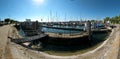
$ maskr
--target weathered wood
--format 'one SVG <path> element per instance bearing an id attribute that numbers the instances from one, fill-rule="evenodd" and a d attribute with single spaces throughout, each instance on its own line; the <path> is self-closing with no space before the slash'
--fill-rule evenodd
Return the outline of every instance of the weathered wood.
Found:
<path id="1" fill-rule="evenodd" d="M 91 40 L 92 36 L 91 26 L 91 22 L 89 21 L 87 21 L 87 27 L 88 39 Z"/>

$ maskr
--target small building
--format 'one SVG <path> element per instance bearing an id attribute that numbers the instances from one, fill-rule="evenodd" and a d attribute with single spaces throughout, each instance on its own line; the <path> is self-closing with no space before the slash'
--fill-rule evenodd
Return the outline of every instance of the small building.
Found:
<path id="1" fill-rule="evenodd" d="M 34 22 L 29 19 L 25 19 L 27 20 L 25 22 L 21 22 L 20 25 L 24 32 L 30 34 L 31 37 L 33 32 L 33 34 L 41 33 L 41 25 L 38 21 L 34 21 Z"/>

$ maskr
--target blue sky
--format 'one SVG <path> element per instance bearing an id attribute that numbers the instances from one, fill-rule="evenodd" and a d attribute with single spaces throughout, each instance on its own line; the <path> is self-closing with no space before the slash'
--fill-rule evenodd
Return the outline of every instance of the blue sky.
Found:
<path id="1" fill-rule="evenodd" d="M 82 20 L 90 19 L 88 20 L 95 19 L 102 19 L 107 16 L 111 17 L 113 16 L 120 15 L 120 0 L 0 0 L 0 19 L 9 18 L 7 17 L 20 21 L 24 21 L 26 19 L 30 19 L 34 21 L 35 20 L 41 21 L 41 19 L 43 19 L 42 21 L 61 21 L 65 20 L 63 21 L 77 20 L 84 19 Z"/>

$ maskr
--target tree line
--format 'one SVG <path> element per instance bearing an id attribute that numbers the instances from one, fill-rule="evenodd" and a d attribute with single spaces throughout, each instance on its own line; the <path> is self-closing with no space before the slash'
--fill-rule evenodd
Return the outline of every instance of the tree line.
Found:
<path id="1" fill-rule="evenodd" d="M 112 17 L 105 17 L 104 19 L 105 23 L 107 21 L 109 21 L 114 24 L 120 24 L 120 15 Z"/>
<path id="2" fill-rule="evenodd" d="M 10 24 L 18 22 L 17 21 L 10 18 L 6 18 L 6 20 L 5 18 L 3 22 L 9 23 Z"/>

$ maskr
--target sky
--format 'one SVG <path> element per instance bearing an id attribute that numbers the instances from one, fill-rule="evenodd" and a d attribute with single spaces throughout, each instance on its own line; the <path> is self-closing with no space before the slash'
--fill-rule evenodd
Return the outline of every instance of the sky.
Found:
<path id="1" fill-rule="evenodd" d="M 31 19 L 33 21 L 37 20 L 41 22 L 42 21 L 46 22 L 53 21 L 77 21 L 82 19 L 83 20 L 94 20 L 92 19 L 97 20 L 95 19 L 100 20 L 101 20 L 106 17 L 109 16 L 107 17 L 112 17 L 118 15 L 120 15 L 120 0 L 0 0 L 0 19 L 2 20 L 6 18 L 11 18 L 18 21 L 25 21 L 25 19 Z"/>

